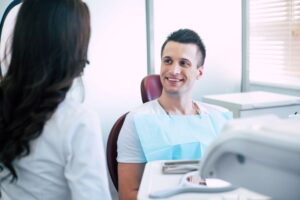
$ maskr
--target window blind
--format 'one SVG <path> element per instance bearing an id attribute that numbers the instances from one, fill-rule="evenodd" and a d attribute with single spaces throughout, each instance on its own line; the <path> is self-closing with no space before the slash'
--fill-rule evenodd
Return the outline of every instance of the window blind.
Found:
<path id="1" fill-rule="evenodd" d="M 300 89 L 300 0 L 250 0 L 248 9 L 249 17 L 249 39 L 248 43 L 249 47 L 248 51 L 249 83 L 268 85 L 296 89 Z"/>

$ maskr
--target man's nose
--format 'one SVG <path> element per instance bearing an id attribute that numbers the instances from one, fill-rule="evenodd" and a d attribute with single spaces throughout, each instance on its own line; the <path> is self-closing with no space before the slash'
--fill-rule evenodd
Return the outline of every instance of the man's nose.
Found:
<path id="1" fill-rule="evenodd" d="M 172 73 L 175 74 L 180 74 L 181 68 L 179 64 L 177 63 L 173 63 L 171 70 Z"/>

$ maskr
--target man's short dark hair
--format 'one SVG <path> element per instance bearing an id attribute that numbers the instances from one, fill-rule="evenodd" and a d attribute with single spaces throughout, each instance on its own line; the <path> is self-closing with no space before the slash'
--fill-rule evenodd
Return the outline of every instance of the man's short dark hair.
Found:
<path id="1" fill-rule="evenodd" d="M 171 41 L 188 44 L 193 44 L 197 45 L 198 49 L 199 50 L 201 54 L 201 58 L 199 59 L 199 63 L 197 67 L 203 66 L 205 60 L 206 54 L 206 50 L 204 45 L 200 37 L 195 31 L 188 29 L 180 29 L 172 33 L 168 36 L 166 40 L 163 44 L 161 50 L 161 56 L 162 56 L 164 48 L 169 41 Z"/>

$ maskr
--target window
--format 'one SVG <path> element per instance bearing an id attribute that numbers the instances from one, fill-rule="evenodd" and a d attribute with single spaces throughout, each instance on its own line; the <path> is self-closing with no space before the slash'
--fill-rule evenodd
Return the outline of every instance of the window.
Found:
<path id="1" fill-rule="evenodd" d="M 295 89 L 300 89 L 300 0 L 250 0 L 248 9 L 249 19 L 248 58 L 249 80 L 250 84 L 258 84 Z"/>

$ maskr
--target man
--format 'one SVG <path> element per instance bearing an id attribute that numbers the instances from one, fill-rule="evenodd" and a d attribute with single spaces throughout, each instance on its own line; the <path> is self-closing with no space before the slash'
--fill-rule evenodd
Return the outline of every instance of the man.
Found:
<path id="1" fill-rule="evenodd" d="M 161 66 L 160 77 L 163 88 L 161 96 L 157 99 L 144 104 L 127 115 L 120 134 L 118 142 L 118 158 L 119 194 L 121 200 L 136 199 L 145 163 L 154 160 L 193 159 L 200 159 L 204 149 L 220 131 L 224 123 L 231 118 L 231 114 L 225 109 L 192 100 L 192 91 L 195 81 L 201 78 L 203 74 L 203 67 L 206 54 L 205 47 L 200 38 L 194 31 L 187 29 L 181 29 L 172 33 L 163 44 L 161 51 Z"/>

